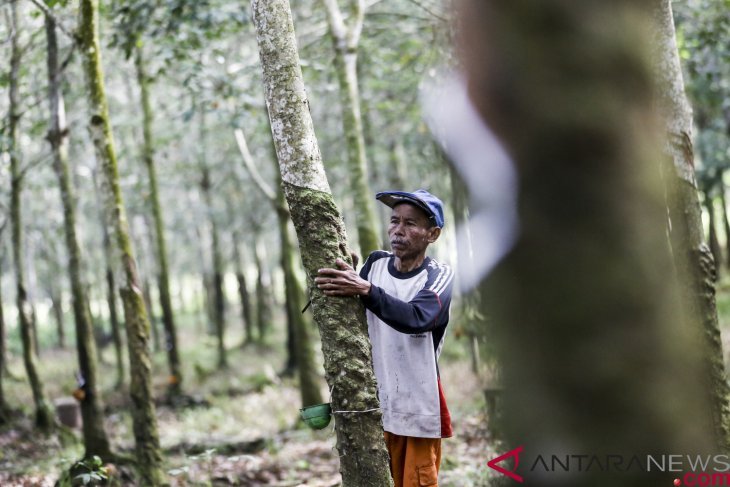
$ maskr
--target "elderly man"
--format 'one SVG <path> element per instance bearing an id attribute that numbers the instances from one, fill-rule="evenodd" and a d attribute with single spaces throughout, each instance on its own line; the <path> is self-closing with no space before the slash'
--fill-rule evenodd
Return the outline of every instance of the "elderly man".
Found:
<path id="1" fill-rule="evenodd" d="M 437 361 L 442 347 L 449 316 L 453 273 L 451 268 L 426 256 L 427 246 L 437 240 L 444 224 L 443 203 L 424 189 L 412 192 L 392 191 L 378 193 L 375 198 L 392 208 L 388 231 L 392 252 L 376 251 L 369 256 L 359 273 L 341 260 L 337 260 L 338 269 L 321 269 L 315 283 L 327 296 L 360 296 L 366 310 L 375 373 L 378 383 L 378 393 L 383 416 L 386 444 L 390 455 L 392 475 L 396 486 L 436 485 L 441 456 L 441 438 L 452 436 L 451 422 L 439 376 Z"/>

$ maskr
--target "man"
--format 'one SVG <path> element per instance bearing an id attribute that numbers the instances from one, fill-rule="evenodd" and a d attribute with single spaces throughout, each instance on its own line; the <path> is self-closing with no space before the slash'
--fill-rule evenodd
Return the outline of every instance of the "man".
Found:
<path id="1" fill-rule="evenodd" d="M 396 487 L 417 485 L 436 486 L 441 456 L 441 438 L 452 436 L 451 422 L 440 381 L 437 361 L 442 347 L 449 316 L 453 272 L 449 267 L 426 256 L 427 247 L 439 238 L 444 222 L 442 201 L 421 188 L 415 192 L 391 191 L 378 193 L 375 198 L 392 208 L 388 231 L 392 252 L 376 251 L 369 256 L 359 274 L 342 260 L 337 260 L 338 269 L 320 269 L 315 283 L 327 296 L 360 296 L 366 310 L 375 373 L 378 383 L 378 393 L 383 416 L 386 444 L 390 455 L 391 471 Z"/>

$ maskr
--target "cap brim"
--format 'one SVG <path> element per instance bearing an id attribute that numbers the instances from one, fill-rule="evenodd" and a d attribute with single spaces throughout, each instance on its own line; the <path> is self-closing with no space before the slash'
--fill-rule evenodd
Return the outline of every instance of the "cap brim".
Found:
<path id="1" fill-rule="evenodd" d="M 432 211 L 425 202 L 409 194 L 402 194 L 395 192 L 390 192 L 386 193 L 378 193 L 375 198 L 391 208 L 400 203 L 410 203 L 417 206 L 426 212 L 429 217 L 435 219 L 436 217 Z"/>

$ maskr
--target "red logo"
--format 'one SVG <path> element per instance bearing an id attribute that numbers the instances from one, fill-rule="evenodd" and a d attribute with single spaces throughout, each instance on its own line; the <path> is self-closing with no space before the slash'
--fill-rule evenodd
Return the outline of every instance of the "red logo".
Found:
<path id="1" fill-rule="evenodd" d="M 523 482 L 523 478 L 515 473 L 519 463 L 519 454 L 525 447 L 520 446 L 508 452 L 493 459 L 487 463 L 488 467 L 521 483 Z M 512 470 L 507 470 L 497 464 L 511 457 L 514 457 L 514 464 Z"/>

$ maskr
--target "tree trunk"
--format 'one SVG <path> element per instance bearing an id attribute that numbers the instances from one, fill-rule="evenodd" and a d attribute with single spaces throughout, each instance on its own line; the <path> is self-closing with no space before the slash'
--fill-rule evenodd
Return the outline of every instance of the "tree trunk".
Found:
<path id="1" fill-rule="evenodd" d="M 130 395 L 132 399 L 133 426 L 141 484 L 155 486 L 163 483 L 164 475 L 161 469 L 161 455 L 152 387 L 151 362 L 148 342 L 150 326 L 140 291 L 140 286 L 119 183 L 116 159 L 103 80 L 100 46 L 98 35 L 98 0 L 81 0 L 79 30 L 80 51 L 84 57 L 84 64 L 88 93 L 90 116 L 89 120 L 91 137 L 94 143 L 98 163 L 101 169 L 106 212 L 110 219 L 121 259 L 123 274 L 119 287 L 124 310 L 130 365 Z"/>
<path id="2" fill-rule="evenodd" d="M 76 233 L 75 195 L 69 175 L 67 140 L 67 131 L 63 98 L 61 90 L 61 75 L 59 68 L 55 20 L 46 14 L 45 21 L 48 51 L 49 106 L 51 117 L 48 137 L 53 155 L 53 164 L 59 185 L 64 216 L 64 229 L 68 258 L 68 269 L 75 323 L 77 351 L 80 372 L 84 382 L 82 388 L 85 394 L 80 403 L 83 422 L 83 434 L 86 459 L 96 455 L 104 459 L 110 459 L 111 455 L 109 442 L 104 426 L 103 406 L 98 385 L 97 372 L 97 352 L 92 323 L 88 310 L 88 298 L 86 294 L 86 286 L 82 278 L 82 269 L 81 252 Z M 59 320 L 59 328 L 62 329 L 62 324 Z"/>
<path id="3" fill-rule="evenodd" d="M 241 315 L 243 327 L 244 338 L 242 345 L 250 344 L 254 341 L 253 330 L 253 326 L 252 305 L 243 267 L 242 258 L 239 248 L 240 234 L 236 229 L 232 234 L 233 239 L 232 246 L 233 248 L 236 278 L 237 279 L 239 296 L 241 308 Z"/>
<path id="4" fill-rule="evenodd" d="M 256 268 L 257 268 L 256 294 L 257 304 L 257 329 L 258 335 L 257 340 L 260 344 L 264 344 L 266 339 L 268 328 L 270 327 L 272 316 L 272 303 L 270 289 L 270 276 L 266 268 L 265 258 L 266 254 L 265 247 L 257 240 L 254 251 Z"/>
<path id="5" fill-rule="evenodd" d="M 46 433 L 55 427 L 55 420 L 47 402 L 42 382 L 38 373 L 36 361 L 37 354 L 31 305 L 28 299 L 25 281 L 22 231 L 23 229 L 21 206 L 22 178 L 18 143 L 17 126 L 19 119 L 18 93 L 21 52 L 18 42 L 18 24 L 17 0 L 11 0 L 11 52 L 9 82 L 9 109 L 6 136 L 7 151 L 10 157 L 10 172 L 11 184 L 10 205 L 11 235 L 17 295 L 16 299 L 25 368 L 32 391 L 35 408 L 35 425 Z"/>
<path id="6" fill-rule="evenodd" d="M 0 286 L 0 425 L 4 425 L 7 421 L 9 408 L 5 399 L 4 384 L 4 379 L 7 362 L 6 331 L 3 299 L 2 294 L 2 286 Z M 0 249 L 0 267 L 2 267 L 4 251 Z M 4 247 L 4 244 L 0 242 L 0 247 Z M 0 239 L 2 236 L 2 231 L 0 231 Z"/>
<path id="7" fill-rule="evenodd" d="M 693 150 L 691 141 L 692 121 L 691 109 L 687 100 L 676 41 L 673 15 L 670 0 L 655 0 L 655 22 L 659 51 L 654 58 L 658 60 L 655 70 L 660 84 L 662 106 L 666 122 L 668 161 L 664 176 L 669 194 L 670 238 L 684 304 L 687 310 L 686 317 L 688 324 L 704 337 L 703 356 L 705 369 L 705 381 L 711 395 L 710 401 L 714 431 L 715 446 L 722 451 L 730 450 L 730 407 L 721 340 L 716 306 L 714 280 L 721 261 L 719 245 L 716 241 L 714 217 L 714 206 L 708 193 L 706 199 L 710 216 L 711 240 L 712 251 L 704 243 L 701 213 L 694 170 Z M 716 259 L 712 263 L 712 253 Z"/>
<path id="8" fill-rule="evenodd" d="M 150 282 L 143 271 L 142 284 L 142 292 L 144 304 L 148 312 L 149 319 L 152 336 L 153 348 L 154 352 L 158 352 L 162 349 L 161 344 L 155 311 L 152 299 Z"/>
<path id="9" fill-rule="evenodd" d="M 720 264 L 722 261 L 722 253 L 717 233 L 716 217 L 713 199 L 709 190 L 704 192 L 704 203 L 708 216 L 708 239 L 710 251 L 714 262 L 713 263 L 712 278 L 714 282 L 718 282 L 720 271 Z M 688 150 L 692 151 L 691 145 Z"/>
<path id="10" fill-rule="evenodd" d="M 162 311 L 162 320 L 165 333 L 165 349 L 167 353 L 170 374 L 169 383 L 169 393 L 175 395 L 180 394 L 182 390 L 182 372 L 179 358 L 177 336 L 170 294 L 168 263 L 164 227 L 159 199 L 156 170 L 154 160 L 154 149 L 151 129 L 153 116 L 149 98 L 149 80 L 145 72 L 145 65 L 142 47 L 137 44 L 135 52 L 135 62 L 140 89 L 143 118 L 143 135 L 144 139 L 143 152 L 143 158 L 148 171 L 150 194 L 150 200 L 154 222 L 155 236 L 155 247 L 159 273 L 158 280 L 159 298 Z"/>
<path id="11" fill-rule="evenodd" d="M 682 322 L 664 224 L 667 212 L 659 177 L 659 128 L 653 116 L 653 80 L 644 49 L 651 44 L 645 36 L 649 2 L 586 0 L 579 2 L 513 0 L 509 2 L 466 0 L 460 16 L 464 30 L 461 40 L 469 95 L 481 115 L 502 140 L 513 159 L 518 173 L 520 232 L 516 245 L 489 281 L 489 311 L 495 316 L 505 384 L 504 427 L 509 444 L 526 446 L 522 460 L 531 463 L 529 444 L 544 455 L 577 451 L 630 457 L 638 452 L 711 451 L 707 395 L 702 386 L 698 333 Z M 608 471 L 589 470 L 570 474 L 570 486 L 623 486 L 670 485 L 677 473 L 636 470 Z M 526 485 L 551 485 L 562 482 L 538 467 L 539 474 L 520 468 Z"/>
<path id="12" fill-rule="evenodd" d="M 57 346 L 60 350 L 65 348 L 65 331 L 63 302 L 63 298 L 61 292 L 54 283 L 50 283 L 51 291 L 50 289 L 51 309 L 56 323 L 57 335 Z"/>
<path id="13" fill-rule="evenodd" d="M 364 10 L 363 0 L 351 0 L 353 13 L 348 27 L 343 17 L 336 0 L 322 0 L 327 11 L 329 30 L 333 41 L 335 57 L 335 64 L 340 90 L 344 134 L 346 143 L 351 194 L 353 198 L 356 215 L 356 223 L 361 254 L 365 258 L 373 251 L 380 249 L 374 206 L 374 196 L 368 186 L 368 169 L 363 130 L 357 72 L 357 50 L 363 22 Z"/>
<path id="14" fill-rule="evenodd" d="M 726 196 L 726 188 L 721 174 L 719 179 L 720 193 L 722 209 L 722 213 L 723 225 L 725 233 L 726 256 L 725 265 L 726 269 L 730 269 L 730 219 L 728 215 L 728 212 Z M 716 265 L 719 269 L 721 263 L 717 261 Z"/>
<path id="15" fill-rule="evenodd" d="M 100 208 L 102 208 L 99 212 L 99 219 L 101 226 L 103 243 L 106 289 L 106 298 L 109 314 L 109 318 L 115 350 L 115 354 L 117 373 L 116 387 L 120 387 L 124 384 L 125 378 L 125 369 L 123 357 L 123 343 L 122 332 L 117 313 L 116 290 L 113 265 L 114 259 L 114 253 L 108 224 L 106 215 L 103 209 L 103 198 L 101 197 L 100 190 L 96 175 L 96 170 L 93 173 L 93 180 L 96 200 Z"/>
<path id="16" fill-rule="evenodd" d="M 311 281 L 321 267 L 332 267 L 337 257 L 350 261 L 343 221 L 333 201 L 315 137 L 302 77 L 290 8 L 288 0 L 252 0 L 252 7 L 263 73 L 267 105 L 286 197 L 296 229 L 312 295 L 312 309 L 321 334 L 327 381 L 332 392 L 332 406 L 336 424 L 337 444 L 344 487 L 381 487 L 392 485 L 388 454 L 384 444 L 381 414 L 376 393 L 376 386 L 363 307 L 357 298 L 327 298 L 313 286 Z M 358 411 L 352 414 L 340 411 Z"/>

